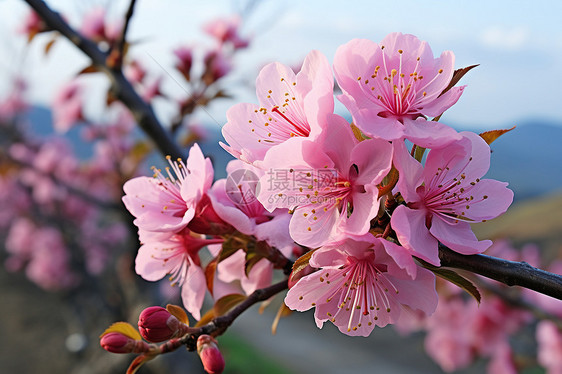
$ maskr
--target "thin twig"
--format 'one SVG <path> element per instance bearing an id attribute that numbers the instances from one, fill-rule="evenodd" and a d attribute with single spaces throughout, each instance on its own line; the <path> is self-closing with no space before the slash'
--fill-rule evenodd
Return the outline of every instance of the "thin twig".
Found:
<path id="1" fill-rule="evenodd" d="M 286 279 L 265 288 L 256 290 L 251 294 L 241 303 L 224 315 L 215 318 L 209 323 L 198 328 L 198 331 L 192 333 L 187 335 L 181 339 L 182 344 L 189 345 L 196 341 L 198 336 L 205 334 L 211 335 L 216 337 L 224 333 L 227 329 L 235 320 L 235 319 L 252 306 L 258 302 L 266 300 L 288 288 L 288 280 Z"/>
<path id="2" fill-rule="evenodd" d="M 172 139 L 157 118 L 151 106 L 142 99 L 134 89 L 131 84 L 125 77 L 121 69 L 114 69 L 108 66 L 107 62 L 109 55 L 99 49 L 97 45 L 89 39 L 85 38 L 68 25 L 68 24 L 59 14 L 55 12 L 42 0 L 23 0 L 30 5 L 41 18 L 50 28 L 58 31 L 81 50 L 85 54 L 91 59 L 93 65 L 108 76 L 111 82 L 115 97 L 125 104 L 133 114 L 138 124 L 152 140 L 163 154 L 172 156 L 172 158 L 184 158 L 184 154 L 181 149 Z"/>

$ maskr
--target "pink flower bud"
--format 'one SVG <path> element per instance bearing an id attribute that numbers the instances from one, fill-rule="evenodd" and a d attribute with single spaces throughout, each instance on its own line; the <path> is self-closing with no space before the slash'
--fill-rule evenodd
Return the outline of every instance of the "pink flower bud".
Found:
<path id="1" fill-rule="evenodd" d="M 171 314 L 164 308 L 157 306 L 153 306 L 143 310 L 139 317 L 138 325 L 141 335 L 147 340 L 151 342 L 162 342 L 177 336 L 184 335 L 187 331 L 188 327 Z"/>
<path id="2" fill-rule="evenodd" d="M 136 340 L 129 337 L 118 332 L 111 332 L 102 336 L 100 340 L 100 345 L 106 350 L 113 353 L 138 353 L 147 352 L 151 347 L 145 342 L 140 340 Z"/>
<path id="3" fill-rule="evenodd" d="M 210 374 L 219 374 L 223 372 L 225 365 L 224 359 L 218 347 L 218 343 L 215 339 L 208 335 L 201 335 L 197 341 L 197 351 L 200 357 L 204 367 L 205 371 Z"/>
<path id="4" fill-rule="evenodd" d="M 173 52 L 178 59 L 178 61 L 175 66 L 176 68 L 185 78 L 188 82 L 190 79 L 190 71 L 192 66 L 193 54 L 191 48 L 185 47 L 181 47 L 173 51 Z"/>

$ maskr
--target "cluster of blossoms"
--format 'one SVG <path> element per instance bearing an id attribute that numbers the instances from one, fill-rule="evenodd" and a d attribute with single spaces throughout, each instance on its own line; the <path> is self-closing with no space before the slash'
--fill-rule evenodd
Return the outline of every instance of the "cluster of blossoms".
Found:
<path id="1" fill-rule="evenodd" d="M 128 156 L 134 145 L 128 136 L 134 127 L 132 117 L 120 106 L 114 106 L 110 111 L 115 117 L 109 115 L 103 123 L 94 123 L 84 120 L 83 142 L 92 141 L 90 160 L 85 160 L 77 153 L 68 139 L 52 134 L 48 136 L 38 136 L 49 130 L 28 122 L 28 110 L 23 81 L 16 80 L 16 94 L 0 101 L 0 135 L 2 139 L 2 150 L 0 154 L 0 203 L 5 208 L 0 216 L 0 228 L 5 234 L 5 247 L 7 254 L 4 266 L 11 272 L 24 271 L 29 279 L 42 288 L 49 291 L 76 289 L 86 277 L 98 277 L 106 268 L 112 257 L 112 246 L 124 243 L 128 237 L 127 226 L 117 212 L 120 207 L 112 203 L 120 197 L 121 176 L 133 175 L 136 162 Z M 53 122 L 57 123 L 57 114 L 55 110 Z M 55 130 L 63 131 L 63 127 L 55 126 Z M 62 102 L 56 108 L 65 109 Z M 117 163 L 113 157 L 118 157 L 121 161 Z"/>
<path id="2" fill-rule="evenodd" d="M 214 169 L 195 144 L 186 162 L 169 160 L 167 171 L 155 170 L 155 178 L 142 177 L 126 182 L 124 203 L 136 219 L 142 246 L 136 259 L 136 272 L 149 281 L 167 276 L 182 287 L 183 306 L 198 320 L 206 289 L 217 299 L 230 292 L 248 293 L 271 282 L 272 269 L 286 267 L 287 258 L 302 256 L 292 274 L 285 305 L 300 312 L 314 307 L 317 326 L 329 320 L 345 334 L 367 336 L 376 327 L 396 323 L 413 312 L 428 315 L 436 311 L 437 297 L 434 274 L 419 264 L 439 265 L 439 242 L 462 254 L 480 254 L 493 243 L 476 240 L 469 223 L 486 221 L 504 213 L 514 198 L 506 183 L 482 178 L 489 168 L 490 150 L 484 138 L 469 132 L 459 132 L 436 120 L 459 99 L 465 87 L 454 87 L 454 55 L 448 51 L 435 59 L 429 46 L 412 35 L 392 33 L 379 44 L 366 40 L 353 40 L 337 49 L 333 69 L 342 94 L 338 98 L 351 113 L 353 123 L 334 113 L 333 74 L 327 59 L 317 51 L 310 52 L 298 73 L 279 63 L 268 64 L 258 75 L 256 87 L 259 104 L 237 104 L 228 111 L 223 133 L 228 144 L 222 146 L 239 160 L 229 163 L 229 178 L 212 183 Z M 211 260 L 204 268 L 199 251 L 208 244 Z"/>

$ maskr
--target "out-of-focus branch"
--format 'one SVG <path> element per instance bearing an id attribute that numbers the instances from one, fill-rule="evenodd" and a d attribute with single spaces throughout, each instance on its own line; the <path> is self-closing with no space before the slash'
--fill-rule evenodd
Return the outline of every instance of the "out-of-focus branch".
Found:
<path id="1" fill-rule="evenodd" d="M 137 0 L 131 0 L 127 11 L 125 15 L 125 19 L 122 31 L 120 37 L 115 46 L 113 51 L 111 51 L 111 54 L 115 54 L 116 59 L 115 61 L 116 63 L 115 68 L 121 68 L 126 44 L 126 39 L 128 28 L 134 12 L 134 8 Z"/>
<path id="2" fill-rule="evenodd" d="M 441 261 L 441 266 L 461 269 L 469 271 L 500 282 L 510 286 L 516 285 L 530 289 L 555 298 L 562 300 L 562 276 L 539 269 L 532 266 L 525 262 L 518 262 L 510 261 L 485 255 L 463 255 L 453 251 L 446 247 L 440 245 L 439 250 L 439 257 Z"/>
<path id="3" fill-rule="evenodd" d="M 506 290 L 505 287 L 501 287 L 498 285 L 492 284 L 489 282 L 480 281 L 476 283 L 479 288 L 487 290 L 509 305 L 515 307 L 530 311 L 536 318 L 549 320 L 556 324 L 562 330 L 562 321 L 559 317 L 547 312 L 521 297 L 520 293 L 514 289 Z M 508 292 L 510 291 L 516 291 L 514 292 Z"/>
<path id="4" fill-rule="evenodd" d="M 85 38 L 72 28 L 68 24 L 59 14 L 55 12 L 42 0 L 25 0 L 35 11 L 50 28 L 58 31 L 75 45 L 92 60 L 92 64 L 105 73 L 109 78 L 111 82 L 115 97 L 125 104 L 133 114 L 137 122 L 145 132 L 153 141 L 163 154 L 170 155 L 174 158 L 184 158 L 184 154 L 180 148 L 172 139 L 157 118 L 151 106 L 142 99 L 134 89 L 131 84 L 125 77 L 121 69 L 109 66 L 108 61 L 109 54 L 99 49 L 97 45 L 90 40 Z"/>

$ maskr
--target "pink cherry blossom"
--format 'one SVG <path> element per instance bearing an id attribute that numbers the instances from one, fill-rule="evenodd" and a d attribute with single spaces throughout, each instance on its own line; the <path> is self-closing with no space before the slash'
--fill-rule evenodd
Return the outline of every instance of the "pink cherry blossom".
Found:
<path id="1" fill-rule="evenodd" d="M 231 43 L 235 49 L 246 48 L 249 44 L 249 40 L 241 37 L 238 32 L 240 27 L 241 19 L 238 15 L 233 17 L 223 18 L 219 18 L 207 23 L 203 26 L 203 30 L 208 34 L 216 38 L 221 43 Z"/>
<path id="2" fill-rule="evenodd" d="M 175 66 L 178 71 L 183 75 L 186 80 L 190 81 L 190 74 L 192 66 L 193 60 L 193 50 L 189 47 L 184 46 L 182 47 L 176 48 L 173 52 L 177 59 Z"/>
<path id="3" fill-rule="evenodd" d="M 80 31 L 85 37 L 93 40 L 98 42 L 105 39 L 105 21 L 106 13 L 104 8 L 100 7 L 95 7 L 86 13 L 82 21 Z"/>
<path id="4" fill-rule="evenodd" d="M 74 81 L 71 81 L 61 87 L 60 91 L 55 96 L 53 103 L 53 124 L 56 131 L 63 133 L 69 130 L 76 123 L 83 119 L 83 114 L 82 109 L 83 105 L 82 90 L 78 82 Z"/>
<path id="5" fill-rule="evenodd" d="M 265 240 L 272 246 L 283 250 L 288 247 L 290 252 L 294 243 L 289 234 L 289 223 L 291 216 L 286 209 L 279 209 L 272 212 L 267 211 L 258 200 L 256 195 L 259 178 L 264 175 L 264 171 L 238 160 L 229 161 L 226 169 L 228 174 L 228 178 L 216 181 L 208 193 L 215 211 L 219 217 L 242 233 L 248 235 L 253 235 L 259 240 Z"/>
<path id="6" fill-rule="evenodd" d="M 50 291 L 59 290 L 73 287 L 78 285 L 78 277 L 72 273 L 70 266 L 70 255 L 67 249 L 60 231 L 50 227 L 38 229 L 34 237 L 36 243 L 33 248 L 32 256 L 27 266 L 25 271 L 28 278 L 42 288 Z"/>
<path id="7" fill-rule="evenodd" d="M 306 58 L 300 72 L 296 75 L 290 67 L 277 63 L 269 64 L 262 69 L 256 81 L 256 93 L 259 101 L 259 105 L 244 103 L 235 105 L 226 112 L 228 121 L 223 128 L 222 133 L 228 145 L 221 144 L 229 153 L 245 162 L 259 164 L 264 158 L 267 151 L 280 144 L 287 142 L 293 143 L 302 141 L 302 138 L 316 139 L 324 127 L 327 115 L 333 113 L 334 106 L 333 97 L 333 78 L 327 58 L 317 51 L 312 51 Z"/>
<path id="8" fill-rule="evenodd" d="M 471 343 L 472 335 L 470 330 L 477 312 L 477 304 L 471 300 L 466 304 L 461 298 L 455 297 L 449 300 L 440 295 L 439 303 L 435 312 L 427 321 L 427 333 L 425 341 L 425 349 L 429 356 L 440 365 L 443 370 L 449 372 L 466 367 L 473 361 L 475 353 L 472 349 Z"/>
<path id="9" fill-rule="evenodd" d="M 194 144 L 190 150 L 186 163 L 180 160 L 174 162 L 169 159 L 170 167 L 166 167 L 166 175 L 154 167 L 155 178 L 139 177 L 129 180 L 124 186 L 125 195 L 123 201 L 126 207 L 136 218 L 134 222 L 138 227 L 144 230 L 158 232 L 179 232 L 188 225 L 195 215 L 197 205 L 211 186 L 213 178 L 213 168 L 210 160 L 205 158 L 198 145 Z"/>
<path id="10" fill-rule="evenodd" d="M 507 341 L 505 341 L 495 347 L 495 348 L 490 361 L 487 368 L 488 373 L 495 374 L 517 374 L 518 371 L 513 358 L 513 353 L 510 346 Z"/>
<path id="11" fill-rule="evenodd" d="M 232 69 L 232 62 L 230 57 L 225 54 L 222 50 L 218 49 L 214 49 L 207 52 L 203 58 L 205 67 L 205 71 L 202 76 L 202 80 L 206 85 L 210 85 L 228 74 Z"/>
<path id="12" fill-rule="evenodd" d="M 443 148 L 431 150 L 428 155 L 425 168 L 410 156 L 403 142 L 395 142 L 394 163 L 401 174 L 397 186 L 406 203 L 397 207 L 392 216 L 391 225 L 395 231 L 401 244 L 417 256 L 435 265 L 439 265 L 438 250 L 438 241 L 461 254 L 474 254 L 483 252 L 493 243 L 488 240 L 478 241 L 470 227 L 470 223 L 481 222 L 494 218 L 506 211 L 513 199 L 513 192 L 506 187 L 507 183 L 486 179 L 479 179 L 487 172 L 490 162 L 490 149 L 484 140 L 474 133 L 462 132 L 462 139 Z"/>
<path id="13" fill-rule="evenodd" d="M 244 250 L 240 250 L 218 263 L 216 270 L 218 279 L 225 283 L 239 282 L 240 286 L 245 294 L 248 295 L 258 289 L 264 288 L 272 284 L 271 283 L 273 274 L 273 264 L 266 259 L 262 259 L 253 266 L 247 275 L 245 270 L 246 256 Z"/>
<path id="14" fill-rule="evenodd" d="M 7 122 L 26 110 L 27 110 L 28 106 L 24 96 L 27 88 L 27 83 L 22 79 L 16 76 L 12 83 L 12 89 L 10 95 L 4 99 L 0 100 L 0 121 L 5 121 Z"/>
<path id="15" fill-rule="evenodd" d="M 168 276 L 173 285 L 181 286 L 181 296 L 185 307 L 198 321 L 200 318 L 200 311 L 207 288 L 205 278 L 198 252 L 205 246 L 222 242 L 222 239 L 206 239 L 201 235 L 193 233 L 187 228 L 176 234 L 154 233 L 143 231 L 142 228 L 139 232 L 139 238 L 143 244 L 137 253 L 135 269 L 140 276 L 149 281 L 156 281 Z"/>
<path id="16" fill-rule="evenodd" d="M 454 87 L 441 96 L 441 94 L 450 82 L 454 71 L 454 54 L 449 51 L 443 52 L 440 58 L 435 58 L 428 44 L 409 34 L 391 33 L 384 38 L 380 44 L 364 39 L 355 39 L 338 48 L 334 62 L 336 78 L 343 92 L 338 98 L 350 111 L 356 124 L 365 134 L 389 140 L 394 140 L 406 138 L 416 144 L 427 148 L 439 147 L 459 138 L 458 133 L 447 126 L 433 121 L 425 121 L 426 116 L 437 117 L 454 104 L 459 99 L 464 87 Z"/>
<path id="17" fill-rule="evenodd" d="M 316 250 L 311 257 L 310 265 L 321 269 L 302 278 L 289 290 L 284 302 L 289 308 L 303 311 L 315 307 L 315 319 L 318 327 L 322 327 L 323 323 L 328 320 L 335 324 L 343 334 L 368 336 L 375 326 L 383 327 L 398 320 L 404 310 L 419 310 L 426 314 L 431 314 L 435 309 L 437 302 L 437 294 L 435 290 L 435 276 L 427 270 L 419 268 L 415 278 L 411 277 L 406 270 L 398 266 L 393 258 L 387 253 L 386 248 L 392 246 L 398 246 L 383 239 L 378 239 L 368 235 L 361 238 L 351 238 Z"/>
<path id="18" fill-rule="evenodd" d="M 370 220 L 376 216 L 379 206 L 377 185 L 386 176 L 391 166 L 391 145 L 386 141 L 379 139 L 370 139 L 360 142 L 355 138 L 347 121 L 336 115 L 331 115 L 323 135 L 316 141 L 305 140 L 291 148 L 283 147 L 272 148 L 268 153 L 263 163 L 269 170 L 260 181 L 260 193 L 257 197 L 269 211 L 275 208 L 290 208 L 293 212 L 290 224 L 290 235 L 297 243 L 311 247 L 318 247 L 333 239 L 341 230 L 358 235 L 364 234 L 369 230 Z M 287 173 L 287 179 L 290 183 L 286 185 L 280 184 L 279 175 Z"/>
<path id="19" fill-rule="evenodd" d="M 23 21 L 17 31 L 17 32 L 28 36 L 28 40 L 31 40 L 36 34 L 41 32 L 48 31 L 48 27 L 38 14 L 33 10 L 29 10 Z"/>
<path id="20" fill-rule="evenodd" d="M 547 369 L 547 373 L 552 374 L 558 374 L 562 373 L 562 333 L 553 321 L 542 320 L 537 326 L 536 337 L 538 344 L 538 360 L 539 364 Z"/>

